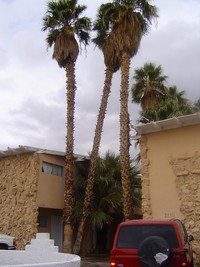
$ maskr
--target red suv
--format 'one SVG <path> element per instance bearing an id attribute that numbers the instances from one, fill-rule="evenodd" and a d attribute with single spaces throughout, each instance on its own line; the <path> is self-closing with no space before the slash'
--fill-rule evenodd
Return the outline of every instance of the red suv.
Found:
<path id="1" fill-rule="evenodd" d="M 190 243 L 193 239 L 193 236 L 187 234 L 184 224 L 179 219 L 165 219 L 161 220 L 136 220 L 124 222 L 119 225 L 116 232 L 113 245 L 110 256 L 110 267 L 157 267 L 161 266 L 174 267 L 193 267 L 193 257 L 192 248 Z"/>

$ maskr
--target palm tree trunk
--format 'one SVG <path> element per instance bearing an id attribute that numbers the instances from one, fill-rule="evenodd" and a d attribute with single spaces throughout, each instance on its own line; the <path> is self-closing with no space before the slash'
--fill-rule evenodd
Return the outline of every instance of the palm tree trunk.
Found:
<path id="1" fill-rule="evenodd" d="M 93 143 L 93 146 L 90 159 L 90 165 L 87 183 L 85 196 L 84 203 L 82 218 L 79 227 L 76 240 L 74 245 L 73 252 L 75 253 L 79 253 L 80 251 L 87 220 L 91 212 L 92 205 L 93 201 L 93 191 L 95 178 L 97 161 L 98 157 L 100 143 L 101 139 L 101 135 L 103 127 L 103 124 L 106 112 L 108 100 L 110 93 L 112 81 L 113 71 L 107 68 L 106 70 L 105 77 L 105 81 L 103 90 L 103 94 L 101 100 L 97 121 Z"/>
<path id="2" fill-rule="evenodd" d="M 130 138 L 129 119 L 128 106 L 129 84 L 129 76 L 130 60 L 130 56 L 126 53 L 124 53 L 122 57 L 121 74 L 121 79 L 120 102 L 121 105 L 120 110 L 120 158 L 121 170 L 122 182 L 123 198 L 123 202 L 124 216 L 125 220 L 129 220 L 133 218 L 133 199 L 131 187 L 131 183 L 129 174 L 130 162 L 129 156 Z"/>
<path id="3" fill-rule="evenodd" d="M 66 147 L 66 151 L 65 174 L 65 182 L 64 213 L 63 211 L 64 217 L 64 237 L 63 252 L 67 252 L 71 253 L 72 251 L 73 234 L 72 225 L 72 215 L 73 205 L 72 201 L 73 187 L 73 160 L 74 138 L 74 121 L 75 99 L 75 92 L 76 88 L 75 75 L 75 68 L 74 63 L 67 63 L 66 67 L 67 85 L 67 126 Z"/>

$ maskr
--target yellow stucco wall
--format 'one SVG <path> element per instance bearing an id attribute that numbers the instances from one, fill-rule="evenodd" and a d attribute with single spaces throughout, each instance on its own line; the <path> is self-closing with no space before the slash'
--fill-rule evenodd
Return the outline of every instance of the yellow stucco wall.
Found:
<path id="1" fill-rule="evenodd" d="M 39 157 L 40 161 L 39 168 L 38 189 L 37 199 L 37 203 L 39 207 L 47 208 L 62 209 L 63 209 L 64 205 L 64 177 L 52 175 L 42 172 L 42 163 L 43 161 L 65 167 L 65 161 L 64 157 L 54 156 L 55 155 L 40 154 Z"/>
<path id="2" fill-rule="evenodd" d="M 194 236 L 193 246 L 194 250 L 195 262 L 197 262 L 200 256 L 199 242 L 200 238 L 199 226 L 200 224 L 200 126 L 198 123 L 197 125 L 181 127 L 174 129 L 145 134 L 141 135 L 140 144 L 142 171 L 142 204 L 143 218 L 164 218 L 175 217 L 180 219 L 184 222 L 189 233 Z"/>
<path id="3" fill-rule="evenodd" d="M 180 202 L 175 184 L 176 175 L 174 173 L 170 163 L 171 159 L 186 155 L 193 155 L 196 151 L 200 151 L 200 125 L 195 126 L 189 126 L 180 128 L 157 132 L 142 136 L 145 140 L 145 145 L 147 149 L 147 157 L 149 161 L 149 167 L 148 167 L 150 179 L 150 190 L 152 214 L 152 218 L 167 217 L 177 217 L 183 220 L 183 215 L 180 209 Z"/>

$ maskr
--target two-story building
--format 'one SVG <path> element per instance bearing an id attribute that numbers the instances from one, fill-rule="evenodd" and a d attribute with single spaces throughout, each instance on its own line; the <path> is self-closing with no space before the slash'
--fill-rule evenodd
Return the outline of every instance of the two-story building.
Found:
<path id="1" fill-rule="evenodd" d="M 17 248 L 19 249 L 23 248 L 34 237 L 37 232 L 46 232 L 50 233 L 52 239 L 54 239 L 56 244 L 62 249 L 63 235 L 63 223 L 62 218 L 64 203 L 64 177 L 65 153 L 61 152 L 42 149 L 24 146 L 20 146 L 14 149 L 9 148 L 4 151 L 0 151 L 0 232 L 2 232 L 15 236 L 17 240 Z M 89 157 L 75 154 L 74 157 L 75 166 L 74 173 L 75 179 L 79 174 L 76 168 L 76 163 L 80 161 L 88 166 Z"/>

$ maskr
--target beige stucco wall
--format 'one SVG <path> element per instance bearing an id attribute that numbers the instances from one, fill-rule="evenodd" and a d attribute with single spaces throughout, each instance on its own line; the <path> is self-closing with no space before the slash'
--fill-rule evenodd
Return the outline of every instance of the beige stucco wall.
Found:
<path id="1" fill-rule="evenodd" d="M 30 153 L 11 155 L 0 157 L 0 232 L 14 236 L 17 241 L 17 249 L 24 249 L 25 245 L 33 238 L 35 238 L 36 233 L 46 231 L 51 232 L 51 215 L 57 215 L 62 216 L 62 210 L 64 206 L 64 176 L 62 177 L 42 172 L 42 161 L 65 167 L 65 157 L 51 154 L 39 153 L 30 152 Z M 40 216 L 48 215 L 48 229 L 38 228 L 38 224 L 37 220 L 40 212 Z M 75 166 L 74 171 L 75 179 L 79 175 Z M 47 215 L 44 211 L 49 213 Z"/>
<path id="2" fill-rule="evenodd" d="M 43 161 L 65 167 L 65 159 L 66 158 L 57 156 L 44 154 L 39 154 L 39 173 L 38 186 L 38 190 L 37 203 L 39 207 L 48 208 L 62 209 L 64 206 L 64 177 L 63 177 L 52 175 L 42 172 L 42 163 Z"/>
<path id="3" fill-rule="evenodd" d="M 144 218 L 176 217 L 184 221 L 189 232 L 194 235 L 195 240 L 193 243 L 196 253 L 200 255 L 199 247 L 200 235 L 200 162 L 200 125 L 195 125 L 193 126 L 189 126 L 142 135 L 140 142 L 142 167 L 142 208 Z"/>
<path id="4" fill-rule="evenodd" d="M 29 153 L 25 154 L 20 154 L 12 156 L 8 156 L 0 158 L 0 232 L 15 236 L 17 243 L 17 249 L 23 249 L 26 244 L 34 237 L 38 230 L 37 227 L 38 207 L 56 209 L 62 210 L 64 203 L 64 177 L 55 176 L 42 172 L 42 162 L 44 161 L 58 165 L 64 166 L 64 157 L 61 157 L 52 155 L 33 153 Z"/>
<path id="5" fill-rule="evenodd" d="M 17 249 L 23 249 L 27 242 L 30 242 L 31 238 L 35 237 L 35 233 L 37 232 L 37 224 L 38 208 L 36 202 L 37 194 L 38 172 L 37 174 L 39 161 L 37 155 L 38 154 L 23 154 L 19 155 L 1 158 L 0 163 L 0 232 L 11 235 L 15 236 L 17 243 Z"/>

